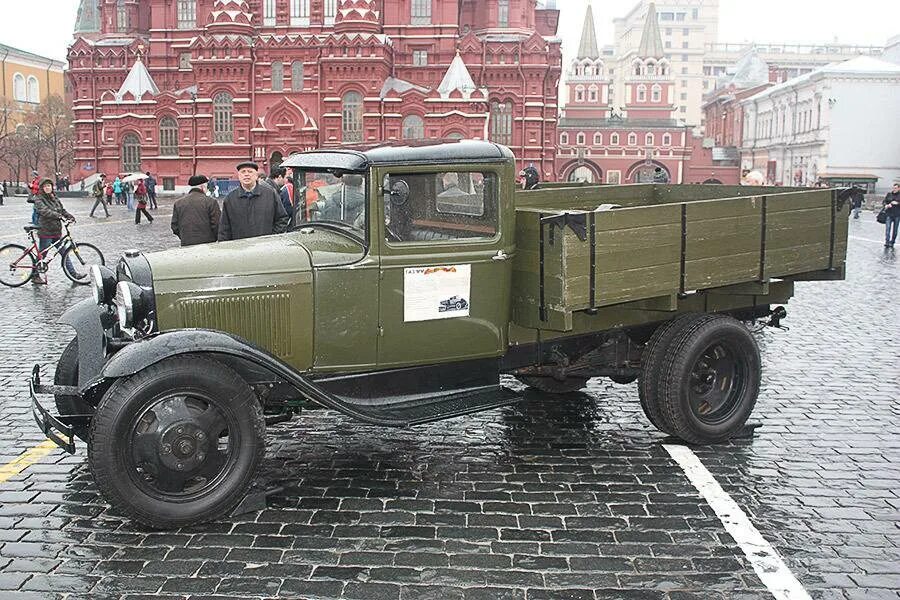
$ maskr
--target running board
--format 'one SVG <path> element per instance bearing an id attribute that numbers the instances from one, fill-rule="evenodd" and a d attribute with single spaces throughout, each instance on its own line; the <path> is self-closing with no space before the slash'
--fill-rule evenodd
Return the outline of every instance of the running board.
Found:
<path id="1" fill-rule="evenodd" d="M 332 401 L 340 405 L 333 408 L 366 422 L 387 426 L 403 427 L 455 417 L 513 404 L 523 399 L 521 394 L 501 386 L 490 387 L 423 398 L 410 401 L 377 405 L 362 405 L 335 398 Z"/>

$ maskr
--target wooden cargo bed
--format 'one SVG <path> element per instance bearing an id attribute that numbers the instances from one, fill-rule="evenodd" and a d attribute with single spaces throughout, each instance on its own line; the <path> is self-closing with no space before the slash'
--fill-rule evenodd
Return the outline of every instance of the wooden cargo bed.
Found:
<path id="1" fill-rule="evenodd" d="M 630 185 L 622 186 L 584 186 L 517 192 L 516 253 L 513 288 L 513 321 L 527 328 L 570 331 L 573 313 L 650 299 L 675 299 L 699 291 L 782 278 L 801 279 L 842 278 L 846 253 L 847 211 L 834 189 L 677 185 Z"/>

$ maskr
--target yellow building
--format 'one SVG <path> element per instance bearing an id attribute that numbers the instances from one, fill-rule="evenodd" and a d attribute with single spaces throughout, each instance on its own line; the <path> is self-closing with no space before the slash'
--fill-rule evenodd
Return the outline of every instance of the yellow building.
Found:
<path id="1" fill-rule="evenodd" d="M 0 138 L 14 132 L 16 128 L 24 119 L 28 112 L 32 111 L 49 96 L 57 95 L 65 99 L 64 62 L 45 57 L 2 44 L 0 44 L 0 109 Z M 4 164 L 0 164 L 0 180 L 18 179 L 10 172 L 10 160 L 4 160 Z"/>

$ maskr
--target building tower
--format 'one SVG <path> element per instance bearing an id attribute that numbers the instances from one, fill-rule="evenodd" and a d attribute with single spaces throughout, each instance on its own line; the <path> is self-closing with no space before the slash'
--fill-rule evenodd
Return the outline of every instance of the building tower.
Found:
<path id="1" fill-rule="evenodd" d="M 625 92 L 627 117 L 631 120 L 669 120 L 673 118 L 674 106 L 674 89 L 670 63 L 665 54 L 658 23 L 658 19 L 654 3 L 650 3 L 638 50 L 630 65 L 625 81 L 626 88 Z"/>
<path id="2" fill-rule="evenodd" d="M 586 12 L 578 53 L 571 63 L 566 80 L 568 91 L 565 113 L 567 117 L 578 118 L 605 118 L 609 116 L 609 92 L 610 82 L 605 64 L 600 56 L 591 4 L 589 3 Z"/>

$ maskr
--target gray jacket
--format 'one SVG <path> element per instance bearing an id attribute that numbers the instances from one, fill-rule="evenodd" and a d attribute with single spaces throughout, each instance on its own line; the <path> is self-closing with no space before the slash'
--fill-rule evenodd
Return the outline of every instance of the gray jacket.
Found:
<path id="1" fill-rule="evenodd" d="M 253 237 L 285 232 L 289 225 L 289 218 L 283 206 L 279 195 L 272 187 L 264 183 L 259 183 L 249 193 L 239 186 L 230 192 L 224 199 L 218 234 L 218 241 L 223 241 Z"/>

